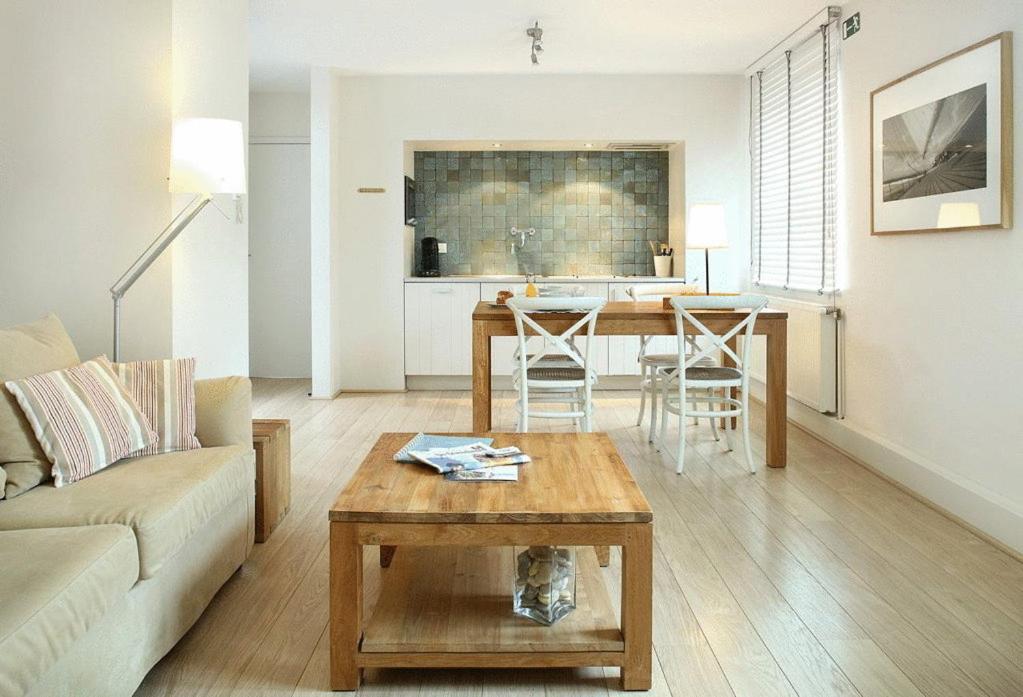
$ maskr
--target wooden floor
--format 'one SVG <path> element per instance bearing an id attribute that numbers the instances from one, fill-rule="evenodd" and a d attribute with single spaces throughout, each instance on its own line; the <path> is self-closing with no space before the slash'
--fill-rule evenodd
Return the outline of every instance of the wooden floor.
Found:
<path id="1" fill-rule="evenodd" d="M 611 434 L 655 511 L 654 695 L 695 696 L 848 695 L 1023 696 L 1023 565 L 808 435 L 789 427 L 789 468 L 746 473 L 739 453 L 724 453 L 705 426 L 687 428 L 688 450 L 685 475 L 677 477 L 669 460 L 648 446 L 635 421 L 637 402 L 635 394 L 605 391 L 597 396 L 597 425 Z M 381 431 L 468 431 L 472 419 L 468 392 L 347 395 L 333 401 L 310 401 L 303 381 L 272 380 L 256 382 L 256 416 L 291 418 L 293 445 L 293 509 L 265 545 L 257 545 L 247 564 L 228 582 L 195 627 L 151 673 L 137 694 L 148 696 L 245 695 L 327 695 L 327 508 Z M 367 671 L 365 695 L 602 695 L 615 691 L 617 668 L 573 670 L 481 671 Z M 501 394 L 495 409 L 495 430 L 514 429 L 510 394 Z M 604 576 L 616 599 L 620 560 L 616 553 Z M 754 425 L 754 450 L 763 457 L 762 422 Z M 368 574 L 380 573 L 374 563 L 366 563 Z"/>

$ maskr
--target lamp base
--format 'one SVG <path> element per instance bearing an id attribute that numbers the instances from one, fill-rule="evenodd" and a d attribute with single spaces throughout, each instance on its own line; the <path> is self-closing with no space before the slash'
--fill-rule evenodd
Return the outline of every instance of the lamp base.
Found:
<path id="1" fill-rule="evenodd" d="M 709 266 L 709 249 L 705 249 L 705 283 L 706 295 L 710 296 L 710 288 L 709 281 L 710 277 Z"/>

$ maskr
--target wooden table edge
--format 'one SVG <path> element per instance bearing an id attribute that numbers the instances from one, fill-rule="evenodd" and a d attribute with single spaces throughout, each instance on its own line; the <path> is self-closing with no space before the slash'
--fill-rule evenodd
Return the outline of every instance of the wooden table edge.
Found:
<path id="1" fill-rule="evenodd" d="M 482 513 L 456 514 L 412 513 L 389 513 L 354 511 L 330 510 L 328 517 L 329 522 L 337 522 L 371 524 L 407 524 L 411 525 L 434 524 L 479 525 L 507 525 L 511 524 L 534 525 L 607 525 L 652 523 L 653 519 L 652 511 L 638 511 L 629 513 L 617 512 L 613 513 L 597 512 L 590 514 L 530 513 L 516 514 L 502 513 L 498 514 Z M 593 520 L 597 516 L 601 520 Z"/>

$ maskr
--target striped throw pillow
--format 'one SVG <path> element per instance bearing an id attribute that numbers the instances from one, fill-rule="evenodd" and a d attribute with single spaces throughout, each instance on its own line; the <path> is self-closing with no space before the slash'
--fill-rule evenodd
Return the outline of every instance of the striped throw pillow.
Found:
<path id="1" fill-rule="evenodd" d="M 55 486 L 59 487 L 82 479 L 137 451 L 154 443 L 157 438 L 147 419 L 115 374 L 111 365 L 104 355 L 77 366 L 6 382 L 6 388 L 16 398 L 45 454 L 51 462 Z"/>
<path id="2" fill-rule="evenodd" d="M 115 371 L 158 435 L 158 441 L 133 454 L 133 457 L 200 448 L 200 444 L 196 436 L 196 415 L 194 390 L 195 358 L 117 363 L 113 365 Z"/>

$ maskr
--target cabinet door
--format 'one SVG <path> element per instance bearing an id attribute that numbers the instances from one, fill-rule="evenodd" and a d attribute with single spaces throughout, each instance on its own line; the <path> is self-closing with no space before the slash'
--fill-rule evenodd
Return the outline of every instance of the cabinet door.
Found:
<path id="1" fill-rule="evenodd" d="M 608 375 L 636 375 L 640 373 L 638 358 L 640 346 L 640 338 L 636 336 L 610 336 L 608 350 L 609 365 L 608 370 Z M 630 301 L 631 299 L 625 291 L 634 284 L 626 283 L 610 283 L 609 288 L 609 301 L 616 302 Z"/>
<path id="2" fill-rule="evenodd" d="M 405 372 L 409 375 L 471 375 L 472 326 L 471 316 L 480 296 L 480 286 L 476 283 L 405 283 Z"/>
<path id="3" fill-rule="evenodd" d="M 599 377 L 609 375 L 608 368 L 608 356 L 609 336 L 594 336 L 594 346 L 590 356 Z M 578 283 L 584 290 L 584 295 L 597 297 L 608 298 L 608 283 Z M 576 339 L 576 343 L 580 350 L 584 350 L 586 340 L 585 335 Z M 600 319 L 598 315 L 597 326 L 600 327 Z"/>
<path id="4" fill-rule="evenodd" d="M 517 343 L 517 337 L 492 337 L 491 342 L 491 363 L 493 376 L 510 376 L 514 368 L 513 356 Z M 489 302 L 496 301 L 497 293 L 501 290 L 508 290 L 517 296 L 525 295 L 525 283 L 482 283 L 480 287 L 481 300 Z M 532 337 L 527 342 L 527 351 L 534 351 L 539 345 L 539 339 Z"/>
<path id="5" fill-rule="evenodd" d="M 641 344 L 640 336 L 610 336 L 609 341 L 609 375 L 638 375 L 640 371 L 638 360 L 638 356 Z M 654 336 L 648 341 L 646 353 L 652 354 L 677 353 L 677 340 L 675 336 Z M 609 288 L 609 301 L 627 301 L 632 300 L 626 291 L 634 284 L 626 283 L 610 283 Z"/>
<path id="6" fill-rule="evenodd" d="M 492 375 L 511 375 L 515 366 L 513 355 L 517 345 L 517 337 L 493 337 L 492 342 Z M 482 283 L 480 287 L 481 299 L 488 302 L 496 300 L 497 292 L 501 290 L 509 290 L 516 295 L 525 295 L 525 283 Z M 606 375 L 608 362 L 607 354 L 608 336 L 599 336 L 595 338 L 593 352 L 590 357 L 596 368 L 598 375 Z M 573 283 L 559 280 L 558 285 L 578 285 L 583 287 L 585 295 L 607 298 L 607 283 Z M 527 352 L 533 352 L 539 349 L 541 345 L 539 337 L 530 337 L 527 341 Z M 584 350 L 586 338 L 577 338 L 577 344 L 581 350 Z"/>

